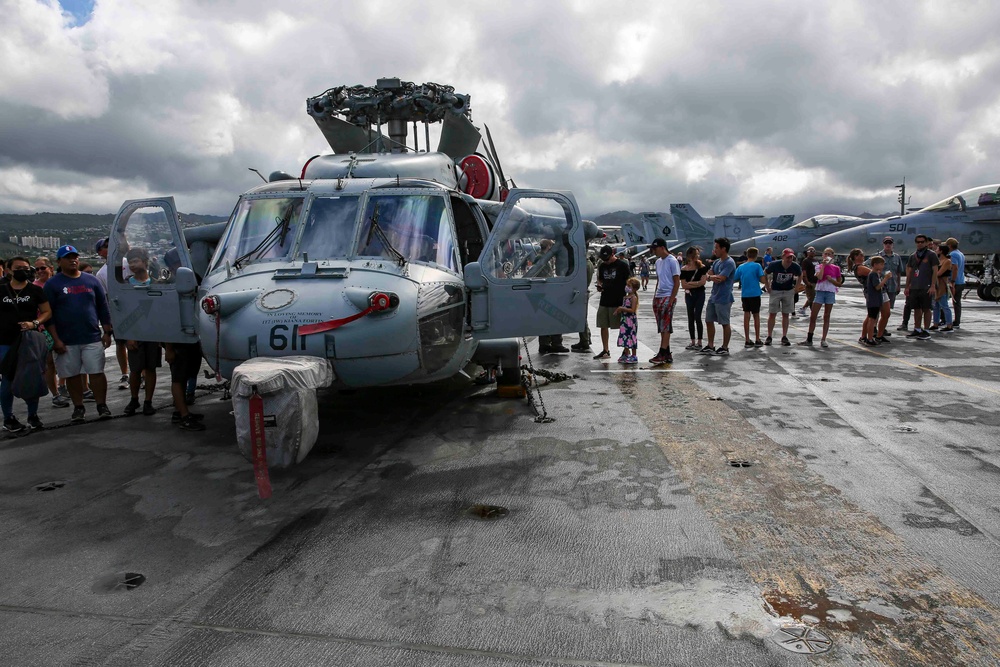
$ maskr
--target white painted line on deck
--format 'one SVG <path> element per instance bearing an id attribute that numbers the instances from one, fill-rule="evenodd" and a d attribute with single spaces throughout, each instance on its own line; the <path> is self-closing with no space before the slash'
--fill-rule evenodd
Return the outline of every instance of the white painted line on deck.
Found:
<path id="1" fill-rule="evenodd" d="M 698 372 L 704 372 L 704 369 L 665 369 L 658 366 L 653 366 L 651 367 L 640 367 L 616 369 L 599 369 L 591 370 L 590 373 L 632 373 L 642 371 L 669 372 L 687 373 Z"/>

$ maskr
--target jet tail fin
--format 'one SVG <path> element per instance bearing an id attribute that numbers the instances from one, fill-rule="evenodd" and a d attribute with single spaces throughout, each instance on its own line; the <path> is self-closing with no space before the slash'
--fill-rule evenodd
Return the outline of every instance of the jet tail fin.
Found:
<path id="1" fill-rule="evenodd" d="M 694 209 L 690 204 L 670 204 L 670 213 L 677 229 L 678 238 L 683 240 L 687 243 L 703 243 L 713 238 L 713 230 L 708 224 Z"/>

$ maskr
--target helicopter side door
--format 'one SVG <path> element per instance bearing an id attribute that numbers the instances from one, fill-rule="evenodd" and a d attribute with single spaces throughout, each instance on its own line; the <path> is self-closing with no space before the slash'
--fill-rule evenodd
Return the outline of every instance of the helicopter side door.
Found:
<path id="1" fill-rule="evenodd" d="M 580 332 L 585 328 L 587 309 L 584 227 L 575 200 L 570 193 L 538 190 L 515 189 L 510 191 L 492 226 L 492 230 L 478 261 L 465 266 L 466 285 L 470 291 L 470 322 L 473 335 L 479 339 L 490 339 Z"/>
<path id="2" fill-rule="evenodd" d="M 176 343 L 197 343 L 195 310 L 197 282 L 173 198 L 163 198 L 125 201 L 112 224 L 109 246 L 107 278 L 109 304 L 115 333 L 117 340 L 129 340 Z"/>

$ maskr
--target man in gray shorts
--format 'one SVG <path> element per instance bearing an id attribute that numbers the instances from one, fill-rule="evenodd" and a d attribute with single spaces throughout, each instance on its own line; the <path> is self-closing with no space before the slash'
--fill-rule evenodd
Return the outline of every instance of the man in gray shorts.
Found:
<path id="1" fill-rule="evenodd" d="M 731 333 L 730 317 L 731 307 L 734 301 L 733 293 L 734 277 L 736 269 L 735 261 L 728 254 L 731 244 L 727 237 L 715 238 L 713 254 L 716 258 L 708 274 L 708 280 L 714 283 L 706 308 L 707 345 L 698 353 L 709 355 L 728 356 Z M 723 332 L 722 344 L 718 349 L 713 349 L 716 322 L 721 325 Z"/>
<path id="2" fill-rule="evenodd" d="M 802 283 L 802 270 L 799 264 L 795 262 L 795 252 L 790 248 L 785 248 L 782 253 L 782 259 L 771 262 L 765 269 L 765 289 L 769 294 L 768 334 L 764 345 L 771 345 L 773 332 L 777 313 L 782 312 L 782 334 L 781 345 L 790 347 L 790 342 L 787 336 L 790 315 L 794 307 L 794 296 L 796 288 Z"/>
<path id="3" fill-rule="evenodd" d="M 614 312 L 622 303 L 625 293 L 626 282 L 630 275 L 629 265 L 625 260 L 615 257 L 613 247 L 606 245 L 601 248 L 599 255 L 601 262 L 597 270 L 597 289 L 601 294 L 597 315 L 597 325 L 600 329 L 603 350 L 593 358 L 599 360 L 610 358 L 609 343 L 609 329 L 619 329 L 622 317 Z"/>

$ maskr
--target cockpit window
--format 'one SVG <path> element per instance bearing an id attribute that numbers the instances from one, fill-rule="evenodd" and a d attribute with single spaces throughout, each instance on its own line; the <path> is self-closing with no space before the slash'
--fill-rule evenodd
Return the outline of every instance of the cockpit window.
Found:
<path id="1" fill-rule="evenodd" d="M 375 256 L 395 259 L 393 249 L 401 254 L 406 260 L 434 263 L 453 271 L 458 271 L 455 258 L 455 242 L 445 197 L 433 195 L 378 195 L 369 198 L 361 224 L 361 234 L 358 241 L 357 254 L 361 256 Z M 391 247 L 386 247 L 386 240 Z"/>
<path id="2" fill-rule="evenodd" d="M 308 254 L 310 260 L 348 257 L 351 250 L 360 198 L 356 196 L 336 196 L 334 197 L 319 197 L 314 200 L 307 215 L 300 245 L 299 255 Z"/>
<path id="3" fill-rule="evenodd" d="M 249 198 L 242 199 L 233 214 L 227 234 L 213 263 L 213 270 L 217 270 L 228 261 L 232 266 L 263 260 L 284 259 L 288 257 L 294 242 L 298 220 L 304 201 L 304 196 L 291 197 Z"/>
<path id="4" fill-rule="evenodd" d="M 817 225 L 816 218 L 812 217 L 802 221 L 792 226 L 790 229 L 814 229 Z"/>
<path id="5" fill-rule="evenodd" d="M 971 189 L 952 196 L 925 208 L 921 211 L 945 212 L 956 211 L 967 211 L 971 209 L 986 206 L 1000 206 L 1000 186 L 995 184 Z"/>

